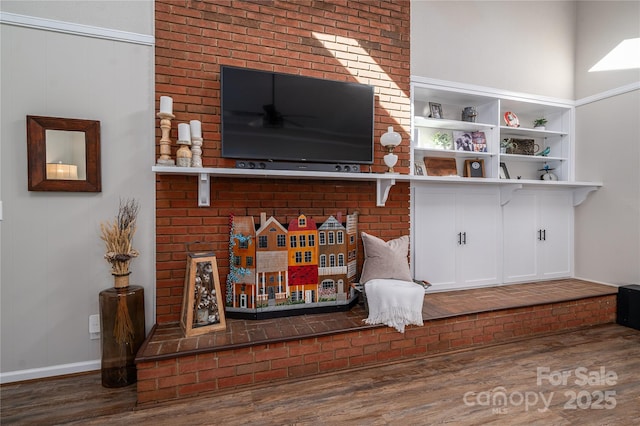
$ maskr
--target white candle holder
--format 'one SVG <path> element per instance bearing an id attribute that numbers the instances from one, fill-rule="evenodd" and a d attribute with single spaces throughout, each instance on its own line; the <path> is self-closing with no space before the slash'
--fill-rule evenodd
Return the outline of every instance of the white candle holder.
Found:
<path id="1" fill-rule="evenodd" d="M 191 167 L 192 153 L 189 147 L 192 143 L 190 141 L 182 140 L 177 140 L 177 144 L 182 146 L 177 150 L 176 157 L 176 165 L 179 167 Z"/>
<path id="2" fill-rule="evenodd" d="M 176 157 L 176 165 L 179 167 L 191 167 L 192 154 L 190 149 L 191 141 L 190 128 L 189 124 L 183 123 L 178 124 L 178 139 L 177 144 L 182 146 L 177 150 Z"/>
<path id="3" fill-rule="evenodd" d="M 175 166 L 175 161 L 171 157 L 171 141 L 169 137 L 171 128 L 171 120 L 175 118 L 173 114 L 165 112 L 160 112 L 156 114 L 160 119 L 160 125 L 162 133 L 160 141 L 160 156 L 157 161 L 157 165 L 166 166 Z"/>
<path id="4" fill-rule="evenodd" d="M 192 137 L 192 146 L 191 150 L 192 154 L 191 167 L 203 168 L 202 159 L 202 149 L 201 149 L 203 142 L 203 138 L 199 137 Z"/>

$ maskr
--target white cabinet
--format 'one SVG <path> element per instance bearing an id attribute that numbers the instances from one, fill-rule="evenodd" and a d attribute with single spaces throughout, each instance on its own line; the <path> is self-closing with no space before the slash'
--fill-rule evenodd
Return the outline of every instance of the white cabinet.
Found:
<path id="1" fill-rule="evenodd" d="M 413 226 L 412 251 L 412 263 L 415 278 L 428 281 L 438 290 L 475 287 L 500 283 L 500 267 L 499 256 L 501 237 L 499 191 L 495 188 L 488 188 L 443 187 L 431 184 L 417 184 L 412 187 L 412 220 Z"/>
<path id="2" fill-rule="evenodd" d="M 567 277 L 571 277 L 573 273 L 573 214 L 572 193 L 567 190 L 523 190 L 517 192 L 508 204 L 503 206 L 503 224 L 504 282 L 520 282 Z"/>

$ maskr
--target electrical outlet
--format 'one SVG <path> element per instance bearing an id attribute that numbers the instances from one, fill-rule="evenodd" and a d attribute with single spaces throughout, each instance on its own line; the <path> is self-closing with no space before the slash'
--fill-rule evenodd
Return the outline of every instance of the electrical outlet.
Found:
<path id="1" fill-rule="evenodd" d="M 90 339 L 94 340 L 95 339 L 99 339 L 100 337 L 100 317 L 98 314 L 94 314 L 89 316 L 89 327 Z"/>

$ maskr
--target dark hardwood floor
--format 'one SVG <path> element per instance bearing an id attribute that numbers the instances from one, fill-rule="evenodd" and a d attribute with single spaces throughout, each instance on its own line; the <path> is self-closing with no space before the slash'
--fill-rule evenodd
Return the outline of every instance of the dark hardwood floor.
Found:
<path id="1" fill-rule="evenodd" d="M 640 331 L 611 324 L 576 331 L 528 339 L 510 343 L 319 376 L 313 378 L 280 382 L 176 402 L 135 408 L 135 386 L 113 390 L 101 388 L 99 373 L 27 383 L 5 385 L 0 388 L 2 425 L 16 424 L 33 425 L 66 424 L 91 425 L 114 424 L 192 425 L 279 424 L 336 424 L 371 425 L 386 424 L 419 425 L 442 424 L 471 425 L 489 424 L 500 425 L 530 424 L 535 425 L 631 425 L 640 423 Z"/>

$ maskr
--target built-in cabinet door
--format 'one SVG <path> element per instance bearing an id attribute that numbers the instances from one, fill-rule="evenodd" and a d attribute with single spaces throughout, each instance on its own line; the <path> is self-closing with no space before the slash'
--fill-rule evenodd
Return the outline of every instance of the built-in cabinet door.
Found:
<path id="1" fill-rule="evenodd" d="M 499 260 L 499 246 L 501 234 L 500 209 L 500 201 L 498 191 L 493 188 L 471 188 L 457 192 L 456 216 L 457 230 L 461 238 L 457 237 L 458 249 L 457 281 L 463 287 L 475 287 L 498 283 L 500 278 Z"/>
<path id="2" fill-rule="evenodd" d="M 424 188 L 415 188 L 414 209 L 413 238 L 414 254 L 413 258 L 415 279 L 426 280 L 435 285 L 443 285 L 452 286 L 456 284 L 456 276 L 457 226 L 455 222 L 456 214 L 456 193 L 431 190 Z"/>
<path id="3" fill-rule="evenodd" d="M 538 205 L 540 221 L 540 228 L 542 232 L 542 240 L 538 241 L 540 249 L 540 278 L 545 279 L 568 277 L 573 275 L 572 267 L 573 263 L 573 215 L 572 194 L 567 191 L 548 191 L 538 195 Z"/>
<path id="4" fill-rule="evenodd" d="M 537 199 L 535 193 L 519 191 L 503 208 L 503 260 L 504 282 L 515 282 L 532 281 L 538 279 L 538 247 L 537 240 L 538 236 Z"/>
<path id="5" fill-rule="evenodd" d="M 498 283 L 500 271 L 498 257 L 500 235 L 500 223 L 499 194 L 495 188 L 479 188 L 465 189 L 448 187 L 438 188 L 416 186 L 414 190 L 414 217 L 413 236 L 414 254 L 413 258 L 415 278 L 429 281 L 437 289 L 467 288 Z"/>
<path id="6" fill-rule="evenodd" d="M 534 191 L 524 190 L 518 192 L 503 208 L 503 230 L 504 282 L 518 282 L 567 277 L 572 276 L 573 230 L 573 214 L 572 197 L 570 191 L 552 190 L 540 190 Z"/>

